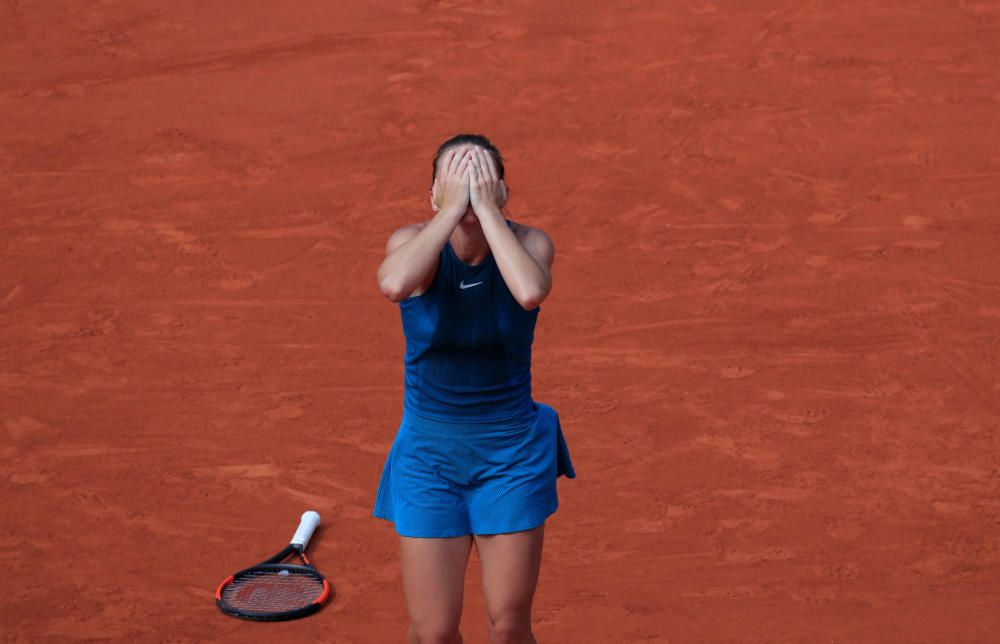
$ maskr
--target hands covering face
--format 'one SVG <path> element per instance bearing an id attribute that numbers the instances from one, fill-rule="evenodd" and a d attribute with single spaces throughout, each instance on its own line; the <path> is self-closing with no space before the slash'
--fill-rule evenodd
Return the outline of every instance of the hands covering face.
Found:
<path id="1" fill-rule="evenodd" d="M 458 146 L 446 152 L 440 163 L 439 173 L 436 182 L 436 190 L 432 192 L 432 205 L 435 210 L 448 209 L 454 212 L 464 212 L 471 205 L 475 215 L 479 216 L 491 210 L 498 210 L 507 200 L 507 189 L 503 180 L 499 179 L 495 163 L 488 151 L 480 147 L 476 146 L 466 149 L 463 154 Z"/>

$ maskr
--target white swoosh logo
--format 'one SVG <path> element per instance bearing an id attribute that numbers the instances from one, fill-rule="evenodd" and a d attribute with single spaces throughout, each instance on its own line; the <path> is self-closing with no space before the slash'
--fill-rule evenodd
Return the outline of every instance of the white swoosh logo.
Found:
<path id="1" fill-rule="evenodd" d="M 463 279 L 460 283 L 460 289 L 466 289 L 483 283 L 482 281 L 474 283 L 466 284 L 465 284 Z"/>

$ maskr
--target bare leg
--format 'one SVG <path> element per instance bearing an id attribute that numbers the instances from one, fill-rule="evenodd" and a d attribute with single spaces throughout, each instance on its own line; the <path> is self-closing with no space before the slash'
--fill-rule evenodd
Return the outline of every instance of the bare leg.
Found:
<path id="1" fill-rule="evenodd" d="M 459 630 L 464 590 L 464 582 L 468 558 L 471 551 L 472 536 L 467 535 L 459 537 L 437 538 L 415 538 L 400 536 L 400 548 L 403 582 L 410 619 L 410 624 L 407 634 L 407 644 L 463 644 L 463 639 Z"/>
<path id="2" fill-rule="evenodd" d="M 531 608 L 540 568 L 544 530 L 544 524 L 531 530 L 503 534 L 474 536 L 478 554 L 482 564 L 484 589 L 487 611 L 487 622 L 491 644 L 538 644 L 531 630 Z"/>
<path id="3" fill-rule="evenodd" d="M 412 623 L 408 626 L 407 637 L 407 644 L 424 644 L 423 640 L 420 640 Z M 457 639 L 452 640 L 449 644 L 464 644 L 464 641 L 460 631 L 457 635 Z"/>

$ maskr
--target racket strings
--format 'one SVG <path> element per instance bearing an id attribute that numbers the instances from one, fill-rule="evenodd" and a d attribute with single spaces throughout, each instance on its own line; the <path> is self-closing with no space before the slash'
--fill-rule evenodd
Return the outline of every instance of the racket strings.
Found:
<path id="1" fill-rule="evenodd" d="M 320 598 L 324 591 L 324 582 L 320 579 L 305 572 L 286 570 L 252 570 L 241 576 L 223 589 L 221 598 L 228 606 L 245 613 L 272 613 L 292 611 L 308 606 Z"/>

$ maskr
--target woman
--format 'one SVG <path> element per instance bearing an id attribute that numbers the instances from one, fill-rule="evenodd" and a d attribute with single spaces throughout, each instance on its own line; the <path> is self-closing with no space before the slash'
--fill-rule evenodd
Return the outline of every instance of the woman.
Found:
<path id="1" fill-rule="evenodd" d="M 377 277 L 382 294 L 399 305 L 406 339 L 404 414 L 384 465 L 372 516 L 392 521 L 399 536 L 403 582 L 410 619 L 408 644 L 462 644 L 459 628 L 468 555 L 474 542 L 481 562 L 490 642 L 536 643 L 531 631 L 531 606 L 539 572 L 545 519 L 558 508 L 556 477 L 576 478 L 555 409 L 531 398 L 530 359 L 534 328 L 540 306 L 551 290 L 552 243 L 544 231 L 505 219 L 501 212 L 508 198 L 502 157 L 487 137 L 462 133 L 442 143 L 434 158 L 430 199 L 436 213 L 430 221 L 404 226 L 391 233 Z"/>

